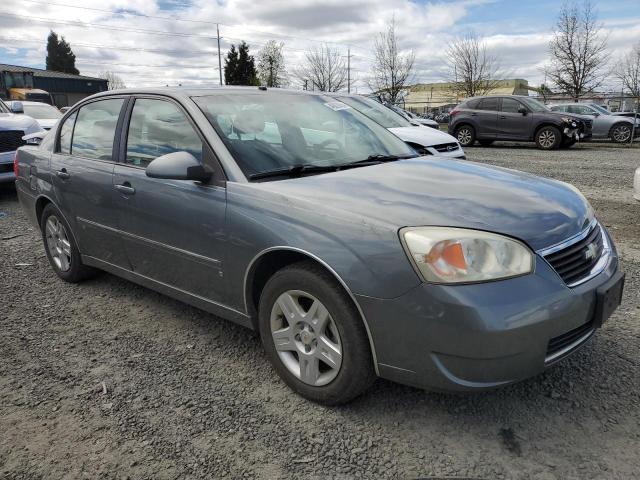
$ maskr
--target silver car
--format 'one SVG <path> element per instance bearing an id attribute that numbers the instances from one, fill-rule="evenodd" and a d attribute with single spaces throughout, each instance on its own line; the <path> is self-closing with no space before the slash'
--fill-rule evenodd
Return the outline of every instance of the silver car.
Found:
<path id="1" fill-rule="evenodd" d="M 636 136 L 640 135 L 640 120 L 613 115 L 606 109 L 595 104 L 573 103 L 550 106 L 551 110 L 561 112 L 566 112 L 574 114 L 590 116 L 593 120 L 592 134 L 594 139 L 604 139 L 608 138 L 617 143 L 625 143 L 630 141 L 634 128 L 634 121 L 636 122 L 635 133 Z"/>
<path id="2" fill-rule="evenodd" d="M 347 401 L 364 392 L 377 376 L 413 386 L 453 391 L 476 391 L 510 384 L 544 371 L 586 344 L 620 304 L 624 281 L 613 241 L 585 198 L 571 185 L 522 173 L 439 156 L 420 156 L 403 141 L 355 109 L 323 93 L 257 88 L 224 87 L 211 89 L 146 89 L 103 92 L 77 103 L 43 139 L 38 147 L 22 147 L 16 156 L 16 187 L 21 205 L 42 234 L 43 245 L 54 272 L 65 281 L 78 282 L 102 269 L 258 331 L 269 361 L 284 381 L 295 391 L 309 399 L 329 405 Z"/>

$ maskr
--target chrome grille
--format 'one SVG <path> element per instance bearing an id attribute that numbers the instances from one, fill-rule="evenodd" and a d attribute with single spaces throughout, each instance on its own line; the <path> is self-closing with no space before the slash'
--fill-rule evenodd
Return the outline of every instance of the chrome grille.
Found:
<path id="1" fill-rule="evenodd" d="M 434 145 L 430 148 L 434 148 L 437 151 L 442 153 L 456 150 L 459 148 L 457 143 L 447 143 L 443 144 Z"/>
<path id="2" fill-rule="evenodd" d="M 586 235 L 563 248 L 544 255 L 545 260 L 551 265 L 568 286 L 575 284 L 590 275 L 591 271 L 603 254 L 605 246 L 604 245 L 602 229 L 598 223 L 594 223 Z"/>

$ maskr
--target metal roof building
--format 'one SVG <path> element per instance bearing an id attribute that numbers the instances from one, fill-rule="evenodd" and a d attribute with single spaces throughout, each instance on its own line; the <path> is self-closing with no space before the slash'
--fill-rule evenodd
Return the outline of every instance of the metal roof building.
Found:
<path id="1" fill-rule="evenodd" d="M 33 88 L 45 90 L 52 95 L 55 105 L 59 107 L 73 105 L 78 101 L 92 94 L 108 90 L 108 81 L 104 79 L 34 68 L 5 64 L 0 64 L 0 72 L 4 71 L 13 72 L 32 72 L 33 76 Z"/>

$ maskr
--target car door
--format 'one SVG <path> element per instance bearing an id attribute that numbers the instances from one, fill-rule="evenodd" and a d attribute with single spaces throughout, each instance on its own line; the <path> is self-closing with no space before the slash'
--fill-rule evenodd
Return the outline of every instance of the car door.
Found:
<path id="1" fill-rule="evenodd" d="M 588 106 L 584 105 L 568 105 L 568 112 L 571 113 L 581 115 L 586 115 L 593 119 L 592 132 L 593 136 L 598 137 L 604 137 L 608 136 L 608 127 L 607 122 L 599 118 L 600 113 Z"/>
<path id="2" fill-rule="evenodd" d="M 519 101 L 513 98 L 503 97 L 502 99 L 500 112 L 498 116 L 497 129 L 502 137 L 517 140 L 528 140 L 531 136 L 531 131 L 532 117 L 527 107 Z M 520 110 L 524 107 L 528 112 L 524 115 Z"/>
<path id="3" fill-rule="evenodd" d="M 473 111 L 471 115 L 475 117 L 478 126 L 478 130 L 476 133 L 479 138 L 497 138 L 498 136 L 497 124 L 499 105 L 499 97 L 484 97 L 478 105 L 477 110 Z"/>
<path id="4" fill-rule="evenodd" d="M 70 225 L 82 254 L 128 269 L 128 261 L 117 231 L 118 220 L 113 201 L 113 186 L 114 154 L 116 142 L 116 134 L 127 97 L 110 97 L 84 104 L 65 119 L 59 129 L 55 148 L 51 158 L 52 181 L 56 204 Z"/>
<path id="5" fill-rule="evenodd" d="M 210 148 L 200 135 L 185 111 L 172 100 L 150 97 L 139 97 L 130 105 L 121 139 L 120 162 L 115 166 L 113 193 L 119 214 L 118 221 L 126 251 L 134 272 L 147 278 L 217 303 L 224 298 L 223 260 L 226 237 L 225 228 L 226 190 L 222 171 Z M 208 183 L 183 180 L 169 180 L 146 177 L 145 167 L 157 157 L 178 151 L 187 151 L 214 171 L 214 180 Z"/>

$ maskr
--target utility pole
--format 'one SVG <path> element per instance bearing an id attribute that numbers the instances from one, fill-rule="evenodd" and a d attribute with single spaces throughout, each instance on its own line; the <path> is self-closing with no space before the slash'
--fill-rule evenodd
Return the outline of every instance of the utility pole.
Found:
<path id="1" fill-rule="evenodd" d="M 218 52 L 219 72 L 219 82 L 221 86 L 222 84 L 222 75 L 221 60 L 220 39 L 219 25 L 217 22 L 216 26 L 217 30 L 217 40 Z"/>

